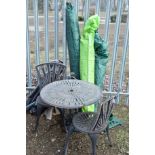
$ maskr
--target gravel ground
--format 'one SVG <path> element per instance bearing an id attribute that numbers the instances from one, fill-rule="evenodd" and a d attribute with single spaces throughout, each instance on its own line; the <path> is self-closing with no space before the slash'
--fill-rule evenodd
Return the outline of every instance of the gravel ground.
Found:
<path id="1" fill-rule="evenodd" d="M 27 114 L 27 119 L 26 142 L 27 155 L 61 155 L 63 151 L 64 142 L 65 138 L 65 133 L 60 124 L 60 116 L 58 115 L 54 115 L 52 121 L 46 120 L 44 116 L 42 116 L 40 120 L 40 125 L 38 129 L 38 133 L 37 134 L 33 133 L 33 129 L 35 124 L 35 118 L 32 114 Z M 128 155 L 129 149 L 129 128 L 128 115 L 129 109 L 125 105 L 121 104 L 114 106 L 113 114 L 123 121 L 123 125 L 110 129 L 110 134 L 113 146 L 109 147 L 106 142 L 106 140 L 107 140 L 105 136 L 101 134 L 99 136 L 97 147 L 97 155 Z M 91 149 L 91 144 L 89 139 L 87 135 L 85 134 L 78 133 L 74 133 L 71 138 L 70 145 L 69 143 L 68 155 L 90 155 Z"/>

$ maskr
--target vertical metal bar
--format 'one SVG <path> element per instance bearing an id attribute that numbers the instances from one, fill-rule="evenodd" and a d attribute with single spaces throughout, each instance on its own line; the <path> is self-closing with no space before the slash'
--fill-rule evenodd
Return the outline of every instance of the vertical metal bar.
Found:
<path id="1" fill-rule="evenodd" d="M 58 4 L 57 0 L 55 0 L 54 3 L 54 10 L 55 8 L 54 16 L 55 20 L 54 25 L 54 31 L 55 29 L 54 33 L 55 31 L 54 44 L 54 59 L 56 59 L 57 61 L 58 57 L 58 38 L 59 40 L 58 33 L 58 19 L 59 21 L 58 13 Z"/>
<path id="2" fill-rule="evenodd" d="M 40 55 L 39 42 L 39 26 L 38 11 L 38 0 L 33 0 L 34 15 L 35 21 L 34 19 L 35 23 L 35 63 L 36 65 L 40 64 L 39 53 Z"/>
<path id="3" fill-rule="evenodd" d="M 88 0 L 85 0 L 84 3 L 84 24 L 88 18 Z"/>
<path id="4" fill-rule="evenodd" d="M 79 1 L 77 0 L 75 0 L 75 11 L 78 17 L 78 15 L 79 3 Z"/>
<path id="5" fill-rule="evenodd" d="M 112 0 L 108 0 L 108 2 L 106 4 L 106 17 L 105 26 L 105 30 L 104 35 L 105 33 L 104 37 L 104 39 L 107 43 L 108 42 L 109 36 L 109 27 L 110 15 L 111 1 Z"/>
<path id="6" fill-rule="evenodd" d="M 66 43 L 66 0 L 64 0 L 63 3 L 63 61 L 66 66 L 67 63 L 67 56 Z"/>
<path id="7" fill-rule="evenodd" d="M 126 7 L 125 5 L 125 10 L 129 10 L 129 0 L 126 0 L 126 5 L 125 3 Z"/>
<path id="8" fill-rule="evenodd" d="M 87 3 L 87 20 L 89 18 L 90 14 L 90 0 L 88 0 Z"/>
<path id="9" fill-rule="evenodd" d="M 126 105 L 130 104 L 129 103 L 129 95 L 126 97 Z M 129 94 L 129 82 L 128 84 L 128 88 L 127 93 Z"/>
<path id="10" fill-rule="evenodd" d="M 49 62 L 49 39 L 48 41 L 49 37 L 49 33 L 48 32 L 49 26 L 48 22 L 49 24 L 48 19 L 48 7 L 49 1 L 48 0 L 44 0 L 44 18 L 45 22 L 44 20 L 45 26 L 44 24 L 45 28 L 45 62 Z"/>
<path id="11" fill-rule="evenodd" d="M 122 91 L 122 89 L 123 75 L 125 66 L 126 58 L 127 51 L 128 47 L 128 41 L 129 29 L 128 25 L 129 27 L 128 21 L 127 19 L 127 22 L 125 34 L 124 44 L 123 53 L 121 64 L 122 64 L 120 69 L 121 71 L 120 72 L 120 76 L 119 87 Z M 118 103 L 119 101 L 119 95 L 118 97 Z"/>
<path id="12" fill-rule="evenodd" d="M 72 5 L 74 5 L 74 1 L 76 0 L 71 0 Z"/>
<path id="13" fill-rule="evenodd" d="M 29 26 L 28 11 L 28 7 L 29 3 L 27 2 L 30 0 L 26 0 L 26 59 L 27 67 L 28 81 L 28 87 L 31 87 L 32 85 L 31 72 L 31 68 L 30 63 L 31 65 L 30 58 L 30 54 L 29 39 Z"/>
<path id="14" fill-rule="evenodd" d="M 99 16 L 100 12 L 100 0 L 97 0 L 96 5 L 96 14 L 98 14 Z"/>
<path id="15" fill-rule="evenodd" d="M 111 7 L 110 11 L 114 11 L 114 5 L 115 7 L 114 2 L 115 4 L 114 0 L 111 0 Z"/>
<path id="16" fill-rule="evenodd" d="M 88 18 L 88 0 L 84 0 L 86 1 L 85 3 L 85 7 L 86 17 L 86 21 Z"/>
<path id="17" fill-rule="evenodd" d="M 112 69 L 110 79 L 109 91 L 112 91 L 112 85 L 114 73 L 115 68 L 115 64 L 117 52 L 118 42 L 119 35 L 119 31 L 121 19 L 122 6 L 123 4 L 122 0 L 118 0 L 118 8 L 116 22 L 115 30 L 114 43 L 113 55 L 112 64 Z"/>

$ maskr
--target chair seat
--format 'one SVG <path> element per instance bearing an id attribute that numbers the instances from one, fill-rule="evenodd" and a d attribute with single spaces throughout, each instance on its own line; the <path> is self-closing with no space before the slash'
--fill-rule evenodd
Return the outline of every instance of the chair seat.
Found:
<path id="1" fill-rule="evenodd" d="M 79 112 L 81 113 L 76 113 L 78 114 L 74 115 L 73 120 L 73 124 L 76 129 L 77 130 L 81 132 L 90 133 L 97 133 L 101 132 L 107 127 L 108 123 L 102 119 L 104 117 L 99 118 L 99 120 L 96 126 L 94 127 L 96 120 L 98 116 L 98 114 L 94 112 Z"/>

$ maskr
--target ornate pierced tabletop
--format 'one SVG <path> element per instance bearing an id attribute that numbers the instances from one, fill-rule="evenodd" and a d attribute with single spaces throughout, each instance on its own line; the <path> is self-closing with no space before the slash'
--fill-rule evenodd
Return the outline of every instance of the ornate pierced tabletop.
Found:
<path id="1" fill-rule="evenodd" d="M 62 80 L 53 82 L 47 85 L 41 90 L 40 94 L 41 98 L 45 103 L 56 107 L 68 109 L 81 108 L 81 107 L 90 105 L 95 103 L 100 99 L 102 91 L 101 90 L 99 87 L 93 84 L 89 83 L 85 81 L 77 80 L 69 79 L 71 80 Z"/>

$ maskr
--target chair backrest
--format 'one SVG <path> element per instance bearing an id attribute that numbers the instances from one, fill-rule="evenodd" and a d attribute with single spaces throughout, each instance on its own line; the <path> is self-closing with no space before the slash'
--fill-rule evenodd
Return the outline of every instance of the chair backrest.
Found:
<path id="1" fill-rule="evenodd" d="M 52 82 L 64 79 L 66 68 L 67 67 L 60 62 L 56 62 L 54 61 L 50 63 L 44 63 L 36 66 L 37 73 L 39 85 L 40 89 L 44 87 L 46 85 Z"/>
<path id="2" fill-rule="evenodd" d="M 119 93 L 119 91 L 116 95 L 109 98 L 104 101 L 100 100 L 101 103 L 102 101 L 98 115 L 98 118 L 97 116 L 94 122 L 94 125 L 92 126 L 92 130 L 95 130 L 97 128 L 102 128 L 105 124 L 105 122 L 108 123 L 110 115 L 111 115 L 112 109 L 115 102 Z"/>

